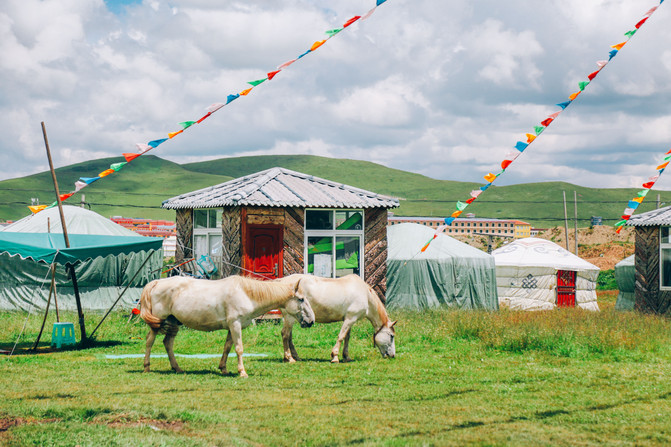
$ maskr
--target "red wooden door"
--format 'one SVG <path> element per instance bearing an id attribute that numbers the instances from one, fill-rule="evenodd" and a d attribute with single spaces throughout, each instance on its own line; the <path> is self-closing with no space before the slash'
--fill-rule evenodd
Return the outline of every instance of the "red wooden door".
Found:
<path id="1" fill-rule="evenodd" d="M 562 307 L 575 307 L 576 283 L 576 272 L 574 271 L 559 270 L 557 273 L 557 306 Z"/>
<path id="2" fill-rule="evenodd" d="M 282 260 L 282 227 L 272 225 L 248 225 L 245 244 L 245 269 L 249 270 L 246 274 L 258 279 L 260 276 L 270 279 L 281 278 L 283 269 Z"/>

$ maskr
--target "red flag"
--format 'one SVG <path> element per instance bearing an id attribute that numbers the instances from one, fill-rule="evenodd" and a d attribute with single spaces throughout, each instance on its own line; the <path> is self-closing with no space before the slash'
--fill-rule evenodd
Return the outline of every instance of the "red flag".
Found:
<path id="1" fill-rule="evenodd" d="M 127 162 L 129 162 L 136 158 L 140 156 L 142 154 L 134 153 L 125 153 L 121 154 L 123 155 Z"/>
<path id="2" fill-rule="evenodd" d="M 554 119 L 552 118 L 548 118 L 541 122 L 541 124 L 547 128 Z"/>
<path id="3" fill-rule="evenodd" d="M 72 196 L 75 193 L 68 193 L 64 194 L 61 194 L 59 197 L 60 201 L 64 201 L 68 198 Z"/>
<path id="4" fill-rule="evenodd" d="M 465 203 L 471 204 L 472 202 L 476 200 L 477 199 L 473 197 L 465 201 Z"/>
<path id="5" fill-rule="evenodd" d="M 644 189 L 645 188 L 648 189 L 652 188 L 652 186 L 653 186 L 655 182 L 647 182 L 642 185 Z"/>
<path id="6" fill-rule="evenodd" d="M 200 123 L 205 119 L 211 115 L 211 112 L 208 112 L 207 114 L 202 117 L 198 120 L 197 119 L 196 123 Z"/>
<path id="7" fill-rule="evenodd" d="M 506 169 L 512 162 L 512 160 L 503 160 L 501 163 L 501 167 L 502 169 Z"/>
<path id="8" fill-rule="evenodd" d="M 648 17 L 647 17 L 639 21 L 635 26 L 635 28 L 638 29 L 647 21 Z"/>
<path id="9" fill-rule="evenodd" d="M 275 70 L 277 71 L 269 72 L 267 75 L 268 80 L 272 80 L 274 76 L 280 72 L 282 70 Z"/>
<path id="10" fill-rule="evenodd" d="M 593 72 L 592 73 L 588 75 L 588 79 L 591 81 L 598 75 L 599 71 L 598 69 L 597 71 Z"/>
<path id="11" fill-rule="evenodd" d="M 631 216 L 632 215 L 623 215 L 620 217 L 624 220 L 629 220 Z"/>
<path id="12" fill-rule="evenodd" d="M 355 22 L 359 19 L 360 19 L 360 16 L 355 16 L 351 18 L 343 25 L 343 28 L 350 26 L 351 24 Z"/>

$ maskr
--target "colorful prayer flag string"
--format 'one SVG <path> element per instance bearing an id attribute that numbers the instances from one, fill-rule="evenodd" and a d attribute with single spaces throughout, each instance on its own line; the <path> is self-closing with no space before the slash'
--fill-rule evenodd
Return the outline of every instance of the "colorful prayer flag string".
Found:
<path id="1" fill-rule="evenodd" d="M 618 53 L 629 41 L 640 28 L 658 8 L 657 5 L 646 12 L 643 18 L 635 25 L 633 29 L 625 33 L 626 40 L 617 44 L 611 46 L 608 59 L 596 62 L 598 69 L 587 76 L 588 80 L 579 82 L 578 85 L 579 90 L 571 94 L 566 101 L 555 104 L 561 109 L 551 114 L 542 121 L 539 126 L 534 126 L 534 132 L 525 134 L 526 140 L 517 142 L 514 147 L 515 150 L 508 152 L 501 163 L 501 171 L 497 173 L 488 173 L 484 177 L 486 184 L 477 190 L 471 191 L 471 198 L 464 202 L 458 201 L 456 205 L 456 211 L 451 214 L 451 216 L 444 219 L 445 226 L 451 225 L 454 220 L 462 214 L 466 207 L 478 198 L 482 192 L 488 189 L 499 176 L 504 173 L 517 157 L 523 153 L 565 109 L 575 101 L 578 97 L 600 72 Z M 421 252 L 424 252 L 439 233 L 443 231 L 443 227 L 439 227 L 436 231 L 433 237 L 422 247 Z M 660 6 L 665 0 L 660 0 Z"/>
<path id="2" fill-rule="evenodd" d="M 228 95 L 225 103 L 214 103 L 206 108 L 207 113 L 196 120 L 178 123 L 181 129 L 168 133 L 167 137 L 151 141 L 145 144 L 137 143 L 138 153 L 122 153 L 126 161 L 121 163 L 115 163 L 108 169 L 100 173 L 95 177 L 88 178 L 84 177 L 75 182 L 75 191 L 59 196 L 60 200 L 64 201 L 75 193 L 101 178 L 118 171 L 125 165 L 138 157 L 180 134 L 194 125 L 200 123 L 225 106 L 242 96 L 246 96 L 255 88 L 266 81 L 271 80 L 287 67 L 322 46 L 329 40 L 357 21 L 365 20 L 371 16 L 377 7 L 383 4 L 387 0 L 376 0 L 375 6 L 363 15 L 350 18 L 339 28 L 327 30 L 325 39 L 314 42 L 309 49 L 301 54 L 296 58 L 279 65 L 275 70 L 268 72 L 264 78 L 246 82 L 252 86 L 237 93 Z M 32 213 L 36 213 L 44 209 L 55 206 L 57 201 L 50 205 L 28 206 Z"/>
<path id="3" fill-rule="evenodd" d="M 671 148 L 664 156 L 662 163 L 656 167 L 657 172 L 658 173 L 648 178 L 648 181 L 642 184 L 643 189 L 638 192 L 636 197 L 632 198 L 628 203 L 624 211 L 620 221 L 615 224 L 615 231 L 619 234 L 624 226 L 634 213 L 635 211 L 645 198 L 666 168 L 671 160 Z"/>

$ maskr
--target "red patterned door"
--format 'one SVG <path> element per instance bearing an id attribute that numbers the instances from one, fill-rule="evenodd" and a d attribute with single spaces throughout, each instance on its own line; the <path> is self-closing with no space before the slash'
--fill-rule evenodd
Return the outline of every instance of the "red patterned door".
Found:
<path id="1" fill-rule="evenodd" d="M 557 307 L 575 307 L 576 283 L 576 272 L 574 271 L 559 270 L 557 273 Z"/>
<path id="2" fill-rule="evenodd" d="M 282 227 L 266 225 L 249 225 L 248 230 L 245 263 L 245 268 L 250 271 L 247 274 L 258 279 L 261 276 L 271 280 L 282 276 Z"/>

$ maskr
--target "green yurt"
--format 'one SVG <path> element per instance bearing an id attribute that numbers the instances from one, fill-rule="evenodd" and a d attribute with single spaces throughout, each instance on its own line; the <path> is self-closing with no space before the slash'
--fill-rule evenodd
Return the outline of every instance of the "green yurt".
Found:
<path id="1" fill-rule="evenodd" d="M 467 309 L 477 309 L 498 310 L 498 303 L 495 264 L 493 256 L 441 233 L 436 237 L 425 251 L 421 253 L 421 248 L 433 237 L 435 230 L 419 224 L 405 223 L 387 227 L 388 244 L 386 305 L 388 309 L 403 308 L 421 310 L 440 307 Z"/>
<path id="2" fill-rule="evenodd" d="M 615 265 L 614 274 L 619 291 L 616 303 L 615 308 L 619 310 L 633 310 L 635 301 L 635 255 L 631 255 Z"/>

